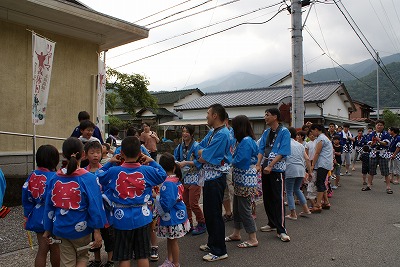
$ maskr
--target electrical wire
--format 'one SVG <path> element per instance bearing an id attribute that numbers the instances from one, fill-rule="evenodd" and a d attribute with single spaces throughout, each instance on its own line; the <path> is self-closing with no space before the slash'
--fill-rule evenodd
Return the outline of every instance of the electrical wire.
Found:
<path id="1" fill-rule="evenodd" d="M 138 59 L 118 66 L 113 68 L 115 69 L 123 67 L 142 60 L 161 54 L 170 51 L 184 46 L 195 42 L 221 33 L 235 28 L 244 25 L 259 25 L 264 24 L 270 21 L 275 18 L 278 14 L 287 9 L 281 9 L 282 5 L 281 6 L 277 12 L 269 19 L 263 22 L 254 22 L 252 23 L 248 22 L 240 23 L 230 27 L 224 29 L 213 33 L 190 41 L 161 51 Z"/>
<path id="2" fill-rule="evenodd" d="M 384 13 L 384 17 L 385 17 L 389 25 L 389 28 L 392 34 L 392 37 L 393 35 L 396 42 L 397 40 L 397 45 L 399 44 L 399 40 L 398 37 L 395 32 L 393 26 L 391 22 L 384 6 L 385 5 L 383 5 L 381 0 L 379 0 Z M 398 46 L 394 48 L 397 49 L 395 50 L 399 51 L 399 46 Z"/>
<path id="3" fill-rule="evenodd" d="M 202 27 L 191 30 L 177 35 L 163 39 L 159 41 L 146 45 L 133 49 L 117 55 L 108 58 L 108 60 L 119 57 L 138 50 L 148 47 L 179 37 L 195 32 L 201 30 L 211 27 L 233 20 L 249 15 L 256 12 L 276 6 L 282 3 L 282 1 L 280 1 L 280 2 L 256 9 L 236 16 L 210 24 L 206 26 L 202 26 Z"/>
<path id="4" fill-rule="evenodd" d="M 143 20 L 159 14 L 168 10 L 176 7 L 191 1 L 193 0 L 187 0 L 185 1 L 180 3 L 165 9 L 152 14 L 140 19 L 133 22 L 134 23 L 136 23 Z"/>
<path id="5" fill-rule="evenodd" d="M 174 13 L 163 18 L 157 20 L 146 25 L 144 26 L 147 27 L 151 25 L 164 20 L 174 16 L 185 12 L 199 7 L 208 3 L 214 0 L 208 0 L 204 2 L 197 5 L 178 12 Z M 155 27 L 150 28 L 151 29 Z M 238 1 L 240 0 L 235 0 Z"/>
<path id="6" fill-rule="evenodd" d="M 335 3 L 337 7 L 358 37 L 359 39 L 370 54 L 373 59 L 378 65 L 379 67 L 397 90 L 400 92 L 400 88 L 396 85 L 394 81 L 383 62 L 379 62 L 377 57 L 376 59 L 375 57 L 369 48 L 367 47 L 366 42 L 369 44 L 372 49 L 372 51 L 376 51 L 375 50 L 363 34 L 356 24 L 354 20 L 352 20 L 358 29 L 359 29 L 360 33 L 359 33 L 355 30 L 354 26 L 349 20 L 349 19 L 344 13 L 337 3 L 338 2 L 340 2 L 343 7 L 345 8 L 342 2 L 340 1 L 335 1 Z M 365 41 L 361 38 L 360 34 L 364 36 Z M 349 14 L 350 18 L 352 16 L 347 12 Z"/>

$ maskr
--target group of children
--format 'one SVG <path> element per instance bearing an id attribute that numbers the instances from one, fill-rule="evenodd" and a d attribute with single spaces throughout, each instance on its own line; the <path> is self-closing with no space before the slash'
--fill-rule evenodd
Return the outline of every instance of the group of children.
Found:
<path id="1" fill-rule="evenodd" d="M 28 178 L 23 186 L 22 201 L 26 220 L 25 229 L 37 233 L 38 251 L 35 260 L 35 266 L 46 266 L 47 253 L 50 252 L 51 266 L 87 266 L 89 258 L 88 250 L 94 251 L 94 260 L 90 266 L 114 266 L 113 261 L 118 261 L 120 267 L 129 266 L 132 259 L 137 260 L 137 266 L 149 266 L 149 259 L 152 253 L 151 248 L 156 232 L 158 237 L 167 238 L 168 257 L 162 266 L 179 266 L 179 249 L 177 240 L 191 230 L 183 198 L 182 172 L 173 155 L 164 152 L 158 163 L 144 153 L 139 139 L 135 136 L 128 136 L 122 141 L 119 154 L 113 155 L 109 146 L 103 145 L 91 136 L 94 126 L 90 121 L 81 121 L 81 138 L 70 137 L 63 143 L 62 152 L 66 164 L 57 170 L 60 158 L 58 150 L 52 145 L 41 145 L 36 152 L 37 168 Z M 107 264 L 101 264 L 100 249 L 103 239 L 108 258 Z M 153 192 L 159 186 L 159 193 L 156 197 Z M 157 228 L 153 229 L 154 221 L 157 221 Z M 81 165 L 86 160 L 86 167 Z"/>

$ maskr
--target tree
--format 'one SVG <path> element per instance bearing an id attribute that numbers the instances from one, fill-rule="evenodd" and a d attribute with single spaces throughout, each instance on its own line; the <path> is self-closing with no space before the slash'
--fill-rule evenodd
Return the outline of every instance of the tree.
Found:
<path id="1" fill-rule="evenodd" d="M 390 127 L 399 127 L 400 123 L 400 119 L 398 114 L 396 114 L 391 111 L 387 109 L 386 108 L 383 112 L 382 120 L 383 119 L 384 120 L 386 129 L 387 128 Z"/>
<path id="2" fill-rule="evenodd" d="M 113 89 L 118 94 L 118 98 L 121 102 L 123 110 L 129 114 L 134 117 L 136 116 L 136 109 L 144 107 L 158 108 L 157 101 L 148 91 L 147 86 L 150 84 L 148 80 L 145 76 L 138 74 L 129 74 L 121 73 L 113 69 L 107 69 L 107 89 Z"/>
<path id="3" fill-rule="evenodd" d="M 106 93 L 105 102 L 105 109 L 106 113 L 110 113 L 112 114 L 114 110 L 115 111 L 117 103 L 117 100 L 118 96 L 116 92 L 112 91 Z"/>

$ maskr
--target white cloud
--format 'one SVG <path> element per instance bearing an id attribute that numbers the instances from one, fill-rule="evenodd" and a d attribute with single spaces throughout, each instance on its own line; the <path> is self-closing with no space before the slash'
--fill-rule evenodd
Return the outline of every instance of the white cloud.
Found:
<path id="1" fill-rule="evenodd" d="M 172 90 L 218 77 L 236 71 L 244 71 L 256 74 L 284 73 L 291 70 L 291 18 L 286 10 L 264 25 L 244 25 L 231 30 L 144 60 L 119 68 L 122 72 L 146 74 L 151 81 L 150 90 Z M 271 17 L 278 7 L 263 10 L 242 18 L 204 30 L 136 51 L 114 59 L 112 57 L 121 53 L 203 26 L 259 8 L 279 2 L 278 0 L 248 0 L 234 3 L 174 23 L 150 30 L 149 38 L 111 50 L 107 54 L 107 64 L 112 68 L 184 43 L 244 21 L 259 22 L 264 21 Z M 324 1 L 329 4 L 318 3 L 312 7 L 306 25 L 322 47 L 340 64 L 349 64 L 371 58 L 336 6 L 332 1 Z M 394 0 L 368 1 L 360 0 L 342 1 L 353 18 L 373 46 L 384 56 L 399 52 L 400 43 L 397 30 L 400 26 L 400 7 L 394 7 Z M 175 0 L 164 1 L 158 0 L 80 0 L 85 4 L 100 12 L 131 22 L 164 9 L 183 2 Z M 303 44 L 305 65 L 304 71 L 312 72 L 320 68 L 332 68 L 332 63 L 323 53 L 310 37 L 307 32 L 303 31 L 304 40 Z M 138 25 L 144 25 L 179 10 L 205 2 L 204 0 L 193 0 L 174 9 L 139 22 Z M 231 1 L 214 1 L 176 17 L 189 14 Z M 310 7 L 305 7 L 302 15 L 304 20 Z M 379 15 L 376 17 L 373 7 Z"/>

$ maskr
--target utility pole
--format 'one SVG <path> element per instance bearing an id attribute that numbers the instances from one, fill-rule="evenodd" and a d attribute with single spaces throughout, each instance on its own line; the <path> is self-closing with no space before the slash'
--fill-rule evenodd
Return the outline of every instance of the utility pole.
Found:
<path id="1" fill-rule="evenodd" d="M 380 100 L 379 99 L 379 69 L 380 61 L 379 54 L 380 53 L 376 52 L 377 62 L 377 119 L 381 118 L 380 117 L 379 113 L 380 109 L 379 104 Z"/>
<path id="2" fill-rule="evenodd" d="M 298 0 L 291 0 L 291 6 L 292 40 L 292 126 L 296 128 L 301 128 L 304 123 L 304 113 L 305 109 L 304 105 L 303 78 L 303 51 L 302 44 L 303 40 L 302 35 L 302 16 L 301 11 L 302 5 L 302 1 Z"/>

